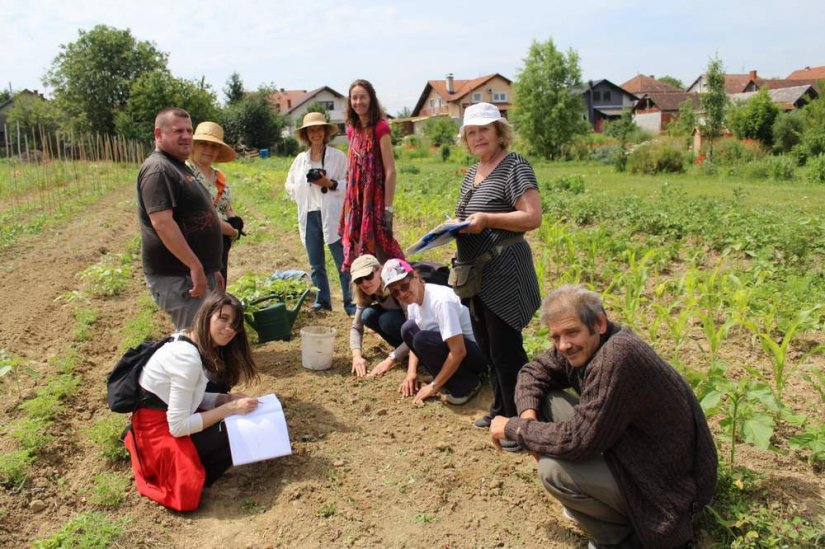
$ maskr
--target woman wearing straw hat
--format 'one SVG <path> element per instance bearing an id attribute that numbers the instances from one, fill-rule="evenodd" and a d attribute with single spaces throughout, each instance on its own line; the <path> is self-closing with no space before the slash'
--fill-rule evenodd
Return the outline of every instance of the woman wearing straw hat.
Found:
<path id="1" fill-rule="evenodd" d="M 243 220 L 235 214 L 231 204 L 231 195 L 224 173 L 211 165 L 216 162 L 232 162 L 236 157 L 235 151 L 223 141 L 224 133 L 223 128 L 216 123 L 207 121 L 199 123 L 193 135 L 193 145 L 192 152 L 187 164 L 209 191 L 221 219 L 221 227 L 223 238 L 223 265 L 221 271 L 225 281 L 227 280 L 229 250 L 233 242 L 242 234 Z"/>
<path id="2" fill-rule="evenodd" d="M 309 149 L 297 155 L 289 171 L 285 184 L 286 191 L 297 204 L 300 239 L 305 245 L 310 265 L 313 284 L 318 288 L 313 310 L 332 310 L 330 290 L 325 264 L 324 243 L 328 247 L 336 265 L 342 290 L 343 304 L 346 313 L 351 316 L 355 311 L 351 296 L 349 271 L 341 271 L 343 260 L 343 248 L 337 228 L 343 206 L 346 183 L 346 157 L 344 153 L 328 144 L 331 137 L 337 133 L 337 127 L 327 121 L 323 113 L 311 112 L 304 116 L 302 126 L 295 130 L 294 136 Z"/>
<path id="3" fill-rule="evenodd" d="M 491 417 L 499 416 L 512 417 L 517 415 L 514 394 L 518 373 L 528 359 L 523 347 L 522 331 L 540 305 L 540 292 L 529 243 L 524 238 L 524 233 L 541 225 L 541 205 L 535 173 L 527 160 L 518 154 L 507 150 L 513 138 L 512 127 L 493 104 L 479 103 L 466 108 L 460 132 L 461 143 L 479 160 L 466 174 L 462 183 L 456 217 L 471 224 L 456 238 L 457 253 L 453 266 L 453 272 L 465 269 L 465 276 L 456 278 L 465 281 L 476 280 L 465 289 L 454 286 L 456 292 L 470 308 L 474 335 L 490 366 L 493 398 L 489 414 L 475 421 L 474 425 L 482 429 L 490 426 Z M 520 446 L 514 441 L 502 441 L 502 449 L 518 452 Z"/>

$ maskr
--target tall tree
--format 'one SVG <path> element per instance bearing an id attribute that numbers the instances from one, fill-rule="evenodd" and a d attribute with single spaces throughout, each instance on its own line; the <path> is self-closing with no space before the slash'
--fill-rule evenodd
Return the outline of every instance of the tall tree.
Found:
<path id="1" fill-rule="evenodd" d="M 582 86 L 578 54 L 571 49 L 565 54 L 555 48 L 552 38 L 543 43 L 534 40 L 514 85 L 515 105 L 512 115 L 517 130 L 531 151 L 546 158 L 557 158 L 561 156 L 565 147 L 576 135 L 586 133 L 587 128 L 585 108 L 582 96 L 572 90 Z"/>
<path id="2" fill-rule="evenodd" d="M 412 110 L 409 106 L 404 106 L 397 112 L 396 117 L 397 118 L 408 118 L 412 116 Z"/>
<path id="3" fill-rule="evenodd" d="M 56 56 L 44 78 L 44 83 L 52 86 L 58 106 L 72 118 L 74 126 L 79 130 L 92 131 L 108 134 L 115 132 L 115 112 L 126 105 L 132 85 L 143 73 L 166 68 L 167 55 L 156 49 L 154 43 L 136 40 L 129 30 L 121 30 L 103 25 L 98 25 L 89 31 L 80 30 L 78 40 L 60 46 L 62 51 Z"/>
<path id="4" fill-rule="evenodd" d="M 242 100 L 244 96 L 244 86 L 239 74 L 237 72 L 233 72 L 227 80 L 226 86 L 223 90 L 226 100 L 227 105 L 232 105 Z"/>
<path id="5" fill-rule="evenodd" d="M 162 70 L 142 74 L 130 88 L 130 96 L 126 106 L 117 113 L 115 121 L 118 133 L 130 139 L 147 140 L 152 138 L 155 115 L 161 110 L 168 107 L 179 107 L 189 111 L 194 125 L 206 120 L 215 121 L 219 114 L 215 95 L 206 83 L 179 79 Z"/>
<path id="6" fill-rule="evenodd" d="M 709 60 L 705 76 L 705 90 L 700 96 L 701 105 L 703 109 L 703 121 L 701 126 L 703 138 L 708 140 L 708 156 L 712 157 L 713 142 L 721 136 L 724 128 L 726 110 L 728 102 L 728 98 L 725 92 L 725 81 L 723 64 L 718 55 Z"/>

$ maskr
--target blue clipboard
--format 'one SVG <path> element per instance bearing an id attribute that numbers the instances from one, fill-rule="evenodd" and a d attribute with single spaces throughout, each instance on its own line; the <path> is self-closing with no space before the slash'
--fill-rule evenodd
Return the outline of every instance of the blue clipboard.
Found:
<path id="1" fill-rule="evenodd" d="M 424 235 L 414 244 L 406 250 L 406 255 L 412 255 L 436 247 L 446 244 L 455 239 L 458 232 L 471 224 L 467 221 L 449 220 L 439 225 Z"/>

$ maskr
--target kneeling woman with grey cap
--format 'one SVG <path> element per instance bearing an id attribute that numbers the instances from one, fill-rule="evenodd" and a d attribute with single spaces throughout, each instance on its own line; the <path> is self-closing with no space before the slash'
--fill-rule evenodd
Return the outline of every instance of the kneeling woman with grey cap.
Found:
<path id="1" fill-rule="evenodd" d="M 381 273 L 382 280 L 392 296 L 407 306 L 407 320 L 401 328 L 401 337 L 411 350 L 407 375 L 399 388 L 403 396 L 414 396 L 413 404 L 417 404 L 436 395 L 444 388 L 446 402 L 456 405 L 466 404 L 481 388 L 480 374 L 485 370 L 485 360 L 474 339 L 469 311 L 460 301 L 451 288 L 435 284 L 426 284 L 406 261 L 399 259 L 391 259 L 386 262 Z M 432 382 L 421 386 L 417 378 L 419 363 L 433 378 Z"/>

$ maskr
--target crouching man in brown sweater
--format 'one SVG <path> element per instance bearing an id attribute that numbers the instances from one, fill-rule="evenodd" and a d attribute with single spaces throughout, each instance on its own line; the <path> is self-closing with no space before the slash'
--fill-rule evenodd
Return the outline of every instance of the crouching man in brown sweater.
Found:
<path id="1" fill-rule="evenodd" d="M 693 541 L 692 517 L 710 501 L 715 490 L 717 459 L 714 443 L 701 409 L 688 383 L 633 331 L 608 321 L 598 295 L 580 286 L 566 285 L 551 293 L 542 304 L 542 322 L 548 326 L 555 348 L 522 367 L 515 392 L 519 418 L 495 417 L 490 427 L 494 445 L 505 439 L 518 442 L 537 458 L 539 476 L 545 488 L 561 502 L 565 515 L 577 521 L 593 539 L 589 547 L 684 547 Z"/>

